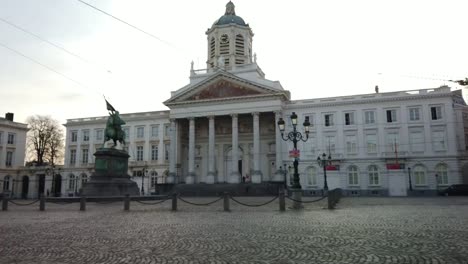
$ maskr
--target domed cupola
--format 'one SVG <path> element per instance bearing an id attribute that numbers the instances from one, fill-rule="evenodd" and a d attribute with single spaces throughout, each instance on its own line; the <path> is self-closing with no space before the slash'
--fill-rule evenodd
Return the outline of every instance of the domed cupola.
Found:
<path id="1" fill-rule="evenodd" d="M 226 10 L 224 15 L 214 22 L 211 28 L 207 30 L 208 50 L 207 69 L 218 68 L 222 68 L 227 70 L 231 70 L 240 65 L 249 64 L 252 62 L 252 38 L 254 34 L 249 26 L 241 17 L 236 15 L 235 10 L 235 6 L 230 0 L 226 5 Z"/>
<path id="2" fill-rule="evenodd" d="M 237 16 L 235 13 L 235 8 L 234 4 L 230 1 L 229 1 L 226 6 L 226 10 L 225 15 L 221 16 L 218 20 L 215 21 L 213 25 L 222 25 L 231 24 L 231 23 L 243 26 L 248 26 L 241 17 Z"/>

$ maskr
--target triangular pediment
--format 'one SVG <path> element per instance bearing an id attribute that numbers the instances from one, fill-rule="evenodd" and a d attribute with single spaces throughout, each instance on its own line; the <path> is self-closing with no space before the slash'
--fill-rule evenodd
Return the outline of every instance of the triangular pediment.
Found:
<path id="1" fill-rule="evenodd" d="M 236 76 L 228 76 L 223 74 L 219 74 L 200 83 L 191 87 L 186 88 L 165 102 L 166 105 L 185 103 L 190 103 L 237 99 L 248 97 L 261 97 L 282 94 L 286 91 L 260 85 L 238 77 Z"/>
<path id="2" fill-rule="evenodd" d="M 247 87 L 243 85 L 241 85 L 222 79 L 205 87 L 186 99 L 190 101 L 193 100 L 204 100 L 225 98 L 238 97 L 256 95 L 262 94 L 262 92 Z"/>

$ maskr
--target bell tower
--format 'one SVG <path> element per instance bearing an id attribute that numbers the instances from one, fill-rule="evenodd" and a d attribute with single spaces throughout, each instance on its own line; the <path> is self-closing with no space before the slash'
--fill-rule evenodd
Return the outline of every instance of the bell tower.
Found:
<path id="1" fill-rule="evenodd" d="M 207 68 L 209 69 L 220 68 L 228 70 L 234 69 L 238 66 L 252 63 L 252 38 L 254 34 L 248 24 L 246 24 L 242 18 L 236 15 L 235 10 L 235 6 L 230 0 L 226 5 L 226 13 L 213 23 L 212 27 L 206 31 L 208 45 Z"/>

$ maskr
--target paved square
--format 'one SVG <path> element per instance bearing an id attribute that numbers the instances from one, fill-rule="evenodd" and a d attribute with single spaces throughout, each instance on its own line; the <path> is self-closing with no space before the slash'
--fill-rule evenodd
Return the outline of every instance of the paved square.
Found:
<path id="1" fill-rule="evenodd" d="M 122 202 L 107 204 L 89 203 L 86 212 L 78 211 L 79 204 L 60 205 L 48 204 L 45 212 L 38 211 L 38 204 L 22 207 L 10 204 L 9 212 L 0 211 L 0 263 L 222 263 L 445 263 L 449 264 L 468 263 L 468 197 L 437 197 L 431 198 L 343 198 L 336 210 L 326 210 L 324 202 L 305 205 L 305 210 L 298 212 L 294 211 L 278 212 L 278 200 L 266 206 L 256 208 L 240 206 L 231 201 L 231 212 L 222 212 L 222 201 L 206 207 L 197 207 L 179 202 L 179 212 L 170 212 L 170 200 L 160 205 L 144 205 L 132 202 L 130 212 L 124 212 Z M 270 198 L 238 198 L 244 202 L 252 204 L 265 202 Z M 214 198 L 186 198 L 194 202 L 208 202 Z"/>

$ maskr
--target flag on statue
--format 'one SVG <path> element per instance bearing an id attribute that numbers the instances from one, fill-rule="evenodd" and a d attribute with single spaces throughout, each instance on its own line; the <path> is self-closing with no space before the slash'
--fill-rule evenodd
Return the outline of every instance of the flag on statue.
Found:
<path id="1" fill-rule="evenodd" d="M 105 99 L 106 103 L 107 110 L 115 112 L 116 111 L 112 105 Z"/>

